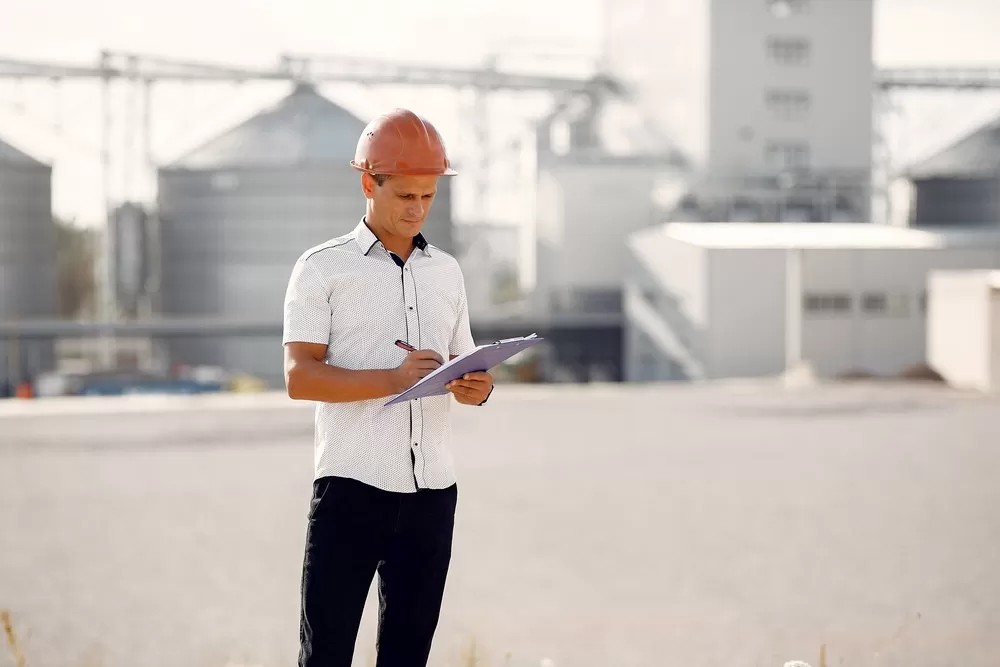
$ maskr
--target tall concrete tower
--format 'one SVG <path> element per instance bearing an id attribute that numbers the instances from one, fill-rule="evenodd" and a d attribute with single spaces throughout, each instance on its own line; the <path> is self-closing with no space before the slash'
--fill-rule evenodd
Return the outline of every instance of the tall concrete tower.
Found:
<path id="1" fill-rule="evenodd" d="M 606 0 L 605 52 L 610 70 L 634 87 L 641 107 L 698 167 L 694 187 L 702 212 L 719 219 L 730 219 L 741 205 L 759 219 L 817 219 L 868 220 L 872 143 L 873 0 Z"/>

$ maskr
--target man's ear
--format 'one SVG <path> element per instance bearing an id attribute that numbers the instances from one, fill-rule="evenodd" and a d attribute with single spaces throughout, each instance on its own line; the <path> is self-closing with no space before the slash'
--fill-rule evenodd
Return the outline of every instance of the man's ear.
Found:
<path id="1" fill-rule="evenodd" d="M 371 174 L 364 172 L 361 176 L 361 184 L 364 195 L 368 199 L 374 199 L 374 189 L 378 186 L 374 178 Z"/>

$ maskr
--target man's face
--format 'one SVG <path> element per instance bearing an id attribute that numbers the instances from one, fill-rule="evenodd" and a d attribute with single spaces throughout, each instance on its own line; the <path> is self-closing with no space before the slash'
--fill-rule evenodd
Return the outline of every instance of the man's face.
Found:
<path id="1" fill-rule="evenodd" d="M 373 222 L 390 234 L 401 237 L 412 238 L 420 232 L 436 195 L 439 176 L 391 176 L 380 187 L 372 176 L 363 174 L 363 187 L 366 197 L 371 201 Z"/>

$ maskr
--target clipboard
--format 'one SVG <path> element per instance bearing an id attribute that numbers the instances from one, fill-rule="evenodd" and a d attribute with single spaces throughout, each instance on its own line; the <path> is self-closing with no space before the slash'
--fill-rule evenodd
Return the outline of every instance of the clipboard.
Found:
<path id="1" fill-rule="evenodd" d="M 479 345 L 473 350 L 445 363 L 423 378 L 411 387 L 387 402 L 385 406 L 401 403 L 414 399 L 449 394 L 448 390 L 445 386 L 448 382 L 461 377 L 466 373 L 487 371 L 526 349 L 544 340 L 534 334 L 528 336 L 500 340 L 491 344 Z"/>

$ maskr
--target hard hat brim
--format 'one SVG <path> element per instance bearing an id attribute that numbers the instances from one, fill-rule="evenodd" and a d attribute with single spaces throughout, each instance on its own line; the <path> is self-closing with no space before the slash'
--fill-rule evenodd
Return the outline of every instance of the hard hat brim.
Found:
<path id="1" fill-rule="evenodd" d="M 426 175 L 449 176 L 457 175 L 457 171 L 451 168 L 410 168 L 400 169 L 378 168 L 367 168 L 360 165 L 355 161 L 351 159 L 350 163 L 351 167 L 360 172 L 367 173 L 374 175 Z"/>

